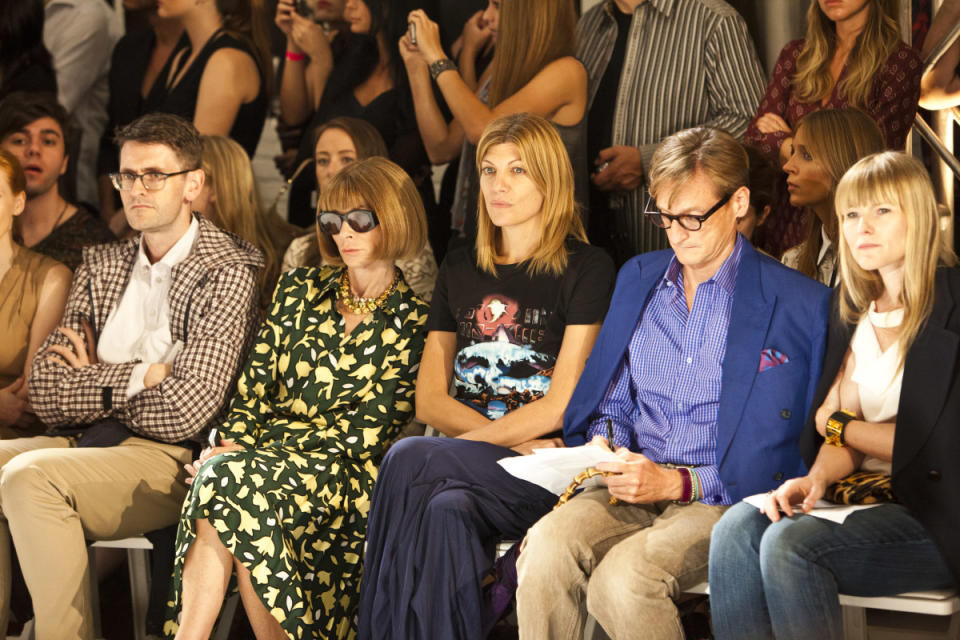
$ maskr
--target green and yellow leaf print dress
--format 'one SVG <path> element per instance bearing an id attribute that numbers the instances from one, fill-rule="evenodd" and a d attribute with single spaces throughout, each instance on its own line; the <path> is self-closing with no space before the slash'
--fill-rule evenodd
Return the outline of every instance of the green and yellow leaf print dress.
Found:
<path id="1" fill-rule="evenodd" d="M 239 380 L 229 414 L 218 435 L 248 448 L 214 457 L 201 467 L 184 505 L 176 542 L 176 557 L 165 633 L 171 636 L 177 632 L 184 558 L 196 534 L 195 519 L 205 518 L 214 526 L 226 548 L 250 570 L 254 589 L 290 638 L 352 638 L 355 634 L 354 614 L 360 586 L 362 555 L 370 497 L 383 451 L 412 416 L 415 379 L 425 337 L 426 307 L 402 280 L 383 306 L 344 338 L 342 317 L 335 306 L 341 268 L 295 269 L 281 277 L 263 325 Z"/>

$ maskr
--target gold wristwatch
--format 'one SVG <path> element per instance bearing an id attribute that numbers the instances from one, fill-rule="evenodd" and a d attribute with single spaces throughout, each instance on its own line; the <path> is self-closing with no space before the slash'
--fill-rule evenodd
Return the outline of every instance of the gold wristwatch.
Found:
<path id="1" fill-rule="evenodd" d="M 845 447 L 844 431 L 848 423 L 857 416 L 854 413 L 848 410 L 843 409 L 835 412 L 827 419 L 825 430 L 825 443 L 837 447 Z"/>

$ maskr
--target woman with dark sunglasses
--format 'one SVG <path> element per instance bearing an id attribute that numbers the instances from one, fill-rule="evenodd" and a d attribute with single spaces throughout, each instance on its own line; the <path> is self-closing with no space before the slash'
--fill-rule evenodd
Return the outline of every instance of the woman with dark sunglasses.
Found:
<path id="1" fill-rule="evenodd" d="M 394 440 L 413 413 L 414 382 L 425 337 L 426 305 L 413 294 L 394 262 L 419 251 L 426 241 L 426 218 L 416 187 L 404 171 L 385 158 L 369 158 L 342 169 L 321 193 L 317 219 L 320 248 L 330 266 L 295 269 L 281 276 L 265 320 L 242 373 L 230 411 L 218 433 L 218 445 L 207 449 L 189 469 L 193 484 L 182 513 L 177 540 L 173 599 L 166 628 L 176 630 L 178 639 L 209 637 L 233 571 L 256 638 L 347 638 L 353 636 L 367 513 L 378 465 L 388 444 Z"/>
<path id="2" fill-rule="evenodd" d="M 446 434 L 449 438 L 408 438 L 398 443 L 384 459 L 372 502 L 359 615 L 359 638 L 482 638 L 497 616 L 484 614 L 480 583 L 493 565 L 492 551 L 497 539 L 517 539 L 556 502 L 555 494 L 509 474 L 496 461 L 506 457 L 531 453 L 534 448 L 562 446 L 557 433 L 568 402 L 599 331 L 615 278 L 612 260 L 601 250 L 588 245 L 574 199 L 574 175 L 560 136 L 549 120 L 530 114 L 515 114 L 494 120 L 484 132 L 477 149 L 480 191 L 476 250 L 463 248 L 450 251 L 442 264 L 430 311 L 429 332 L 417 383 L 416 404 L 418 418 Z"/>
<path id="3" fill-rule="evenodd" d="M 313 134 L 314 142 L 314 164 L 318 190 L 322 190 L 333 176 L 350 163 L 374 156 L 388 157 L 387 147 L 377 129 L 364 119 L 338 116 L 317 127 Z M 437 267 L 432 248 L 428 241 L 420 251 L 411 257 L 398 259 L 397 266 L 402 272 L 405 280 L 417 296 L 429 304 L 437 276 Z M 321 266 L 324 262 L 314 233 L 310 233 L 292 241 L 283 259 L 282 271 L 304 266 Z"/>

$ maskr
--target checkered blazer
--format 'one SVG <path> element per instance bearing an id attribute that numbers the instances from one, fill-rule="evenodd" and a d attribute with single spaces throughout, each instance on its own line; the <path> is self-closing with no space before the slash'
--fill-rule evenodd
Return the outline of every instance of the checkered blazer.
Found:
<path id="1" fill-rule="evenodd" d="M 57 429 L 91 424 L 108 418 L 120 421 L 140 436 L 166 442 L 198 440 L 223 419 L 239 370 L 259 323 L 257 272 L 264 265 L 261 251 L 200 218 L 198 236 L 191 254 L 173 269 L 169 295 L 171 336 L 185 345 L 172 364 L 171 374 L 162 383 L 127 400 L 126 392 L 135 361 L 116 364 L 98 363 L 74 370 L 48 357 L 50 345 L 70 345 L 61 333 L 54 331 L 37 352 L 30 372 L 29 395 L 35 412 L 55 433 Z M 138 239 L 85 248 L 83 264 L 76 271 L 61 325 L 74 329 L 83 337 L 81 317 L 89 321 L 98 340 L 111 310 L 118 304 L 130 278 L 138 250 Z"/>

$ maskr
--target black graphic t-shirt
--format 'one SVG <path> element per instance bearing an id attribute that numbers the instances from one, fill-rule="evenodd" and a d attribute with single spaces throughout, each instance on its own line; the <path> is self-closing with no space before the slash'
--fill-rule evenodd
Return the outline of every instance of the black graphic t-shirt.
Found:
<path id="1" fill-rule="evenodd" d="M 457 340 L 454 367 L 454 397 L 492 419 L 540 398 L 547 392 L 566 326 L 601 322 L 606 312 L 614 284 L 615 272 L 612 260 L 602 249 L 571 240 L 566 272 L 560 276 L 547 275 L 529 276 L 526 264 L 498 265 L 496 277 L 476 267 L 475 252 L 463 248 L 449 253 L 440 268 L 428 322 L 429 331 L 456 332 Z"/>

